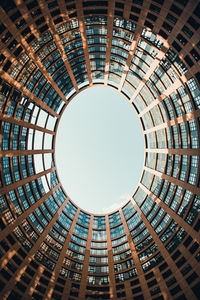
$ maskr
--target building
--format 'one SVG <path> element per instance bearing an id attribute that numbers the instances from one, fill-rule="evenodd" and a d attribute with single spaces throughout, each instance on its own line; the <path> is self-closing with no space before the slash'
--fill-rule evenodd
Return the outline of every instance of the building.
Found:
<path id="1" fill-rule="evenodd" d="M 200 58 L 200 2 L 192 0 L 109 0 L 1 0 L 0 19 L 0 69 L 1 171 L 0 191 L 1 221 L 0 250 L 1 264 L 0 299 L 35 299 L 39 300 L 62 299 L 111 299 L 158 300 L 165 299 L 188 300 L 199 299 L 200 285 L 200 215 L 200 180 L 199 176 L 200 76 L 199 64 Z M 79 91 L 96 84 L 103 84 L 113 87 L 125 95 L 136 111 L 141 122 L 145 139 L 145 162 L 140 183 L 133 197 L 126 205 L 107 215 L 93 215 L 76 206 L 75 199 L 70 200 L 59 181 L 54 159 L 54 139 L 61 115 L 69 102 Z"/>

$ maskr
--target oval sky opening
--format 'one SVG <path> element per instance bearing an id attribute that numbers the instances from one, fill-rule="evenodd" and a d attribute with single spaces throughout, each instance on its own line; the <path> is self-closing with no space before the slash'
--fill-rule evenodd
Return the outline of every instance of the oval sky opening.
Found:
<path id="1" fill-rule="evenodd" d="M 86 211 L 97 214 L 101 214 L 113 211 L 128 201 L 131 197 L 140 180 L 144 161 L 144 141 L 141 124 L 133 107 L 128 102 L 123 95 L 111 88 L 103 86 L 96 86 L 87 89 L 79 93 L 69 104 L 62 115 L 58 128 L 56 138 L 55 153 L 57 169 L 60 180 L 66 192 L 73 202 Z"/>

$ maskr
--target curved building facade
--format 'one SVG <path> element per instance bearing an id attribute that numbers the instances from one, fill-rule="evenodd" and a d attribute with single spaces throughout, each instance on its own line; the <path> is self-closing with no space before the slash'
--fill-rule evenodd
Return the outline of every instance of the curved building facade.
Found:
<path id="1" fill-rule="evenodd" d="M 200 1 L 190 0 L 15 0 L 0 0 L 0 124 L 1 128 L 0 143 L 0 208 L 1 214 L 0 229 L 0 299 L 31 299 L 42 300 L 109 299 L 160 300 L 165 299 L 188 300 L 199 299 L 200 287 L 200 214 L 200 165 L 199 161 L 200 91 L 200 72 L 199 68 L 200 54 Z M 91 214 L 76 205 L 76 199 L 70 199 L 60 183 L 59 172 L 56 168 L 54 155 L 56 134 L 60 119 L 69 102 L 82 90 L 95 85 L 106 85 L 123 94 L 136 111 L 142 125 L 145 142 L 145 159 L 140 183 L 129 201 L 117 210 L 104 215 Z"/>

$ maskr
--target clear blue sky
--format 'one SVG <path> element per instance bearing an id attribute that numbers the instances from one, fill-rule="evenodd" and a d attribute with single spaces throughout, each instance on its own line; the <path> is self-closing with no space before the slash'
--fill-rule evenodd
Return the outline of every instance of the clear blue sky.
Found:
<path id="1" fill-rule="evenodd" d="M 57 170 L 62 184 L 66 192 L 71 199 L 84 210 L 94 213 L 101 214 L 106 212 L 110 212 L 118 208 L 130 198 L 138 184 L 140 179 L 143 165 L 144 155 L 144 143 L 141 125 L 135 111 L 125 98 L 119 93 L 111 88 L 100 86 L 94 86 L 78 94 L 69 104 L 64 112 L 58 127 L 55 150 Z"/>

